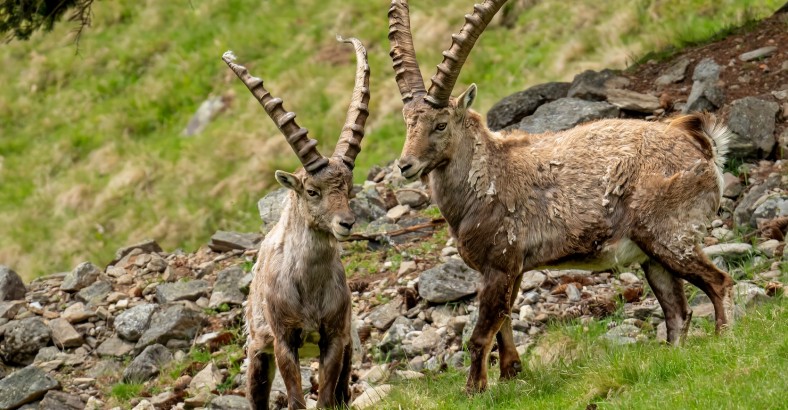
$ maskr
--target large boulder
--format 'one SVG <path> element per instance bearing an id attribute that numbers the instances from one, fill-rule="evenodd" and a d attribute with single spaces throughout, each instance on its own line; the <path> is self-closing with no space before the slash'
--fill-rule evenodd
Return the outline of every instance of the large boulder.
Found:
<path id="1" fill-rule="evenodd" d="M 724 102 L 724 93 L 717 85 L 721 68 L 713 59 L 707 58 L 702 60 L 697 64 L 693 73 L 693 85 L 690 94 L 682 111 L 684 113 L 695 111 L 713 111 L 722 106 Z"/>
<path id="2" fill-rule="evenodd" d="M 280 188 L 266 195 L 258 201 L 258 210 L 263 223 L 262 227 L 264 232 L 268 232 L 278 221 L 284 208 L 284 202 L 287 200 L 289 191 L 287 188 Z"/>
<path id="3" fill-rule="evenodd" d="M 167 283 L 161 284 L 156 287 L 155 298 L 158 303 L 166 303 L 184 300 L 195 301 L 202 297 L 207 296 L 211 290 L 210 284 L 203 280 L 191 280 L 172 283 Z"/>
<path id="4" fill-rule="evenodd" d="M 123 380 L 131 382 L 143 382 L 151 379 L 159 374 L 161 367 L 172 360 L 173 356 L 171 352 L 164 346 L 160 344 L 153 344 L 145 348 L 130 364 L 123 372 Z"/>
<path id="5" fill-rule="evenodd" d="M 587 70 L 575 76 L 568 91 L 566 96 L 580 99 L 602 101 L 606 99 L 608 89 L 617 88 L 621 88 L 618 86 L 623 84 L 616 84 L 622 82 L 622 77 L 619 77 L 618 72 L 613 70 L 605 69 L 598 72 L 591 70 Z"/>
<path id="6" fill-rule="evenodd" d="M 166 344 L 170 341 L 177 340 L 191 342 L 201 327 L 202 323 L 202 317 L 200 312 L 179 304 L 171 304 L 161 308 L 152 316 L 150 324 L 147 330 L 142 334 L 135 347 L 135 351 L 140 351 L 150 345 L 155 343 Z"/>
<path id="7" fill-rule="evenodd" d="M 0 409 L 4 410 L 17 408 L 40 399 L 50 390 L 60 388 L 59 382 L 42 370 L 34 366 L 28 366 L 11 374 L 0 381 Z"/>
<path id="8" fill-rule="evenodd" d="M 9 322 L 5 327 L 4 337 L 0 344 L 0 356 L 7 364 L 24 365 L 31 364 L 39 350 L 49 344 L 51 340 L 51 335 L 49 327 L 45 324 L 43 320 L 37 317 L 31 317 L 23 320 Z"/>
<path id="9" fill-rule="evenodd" d="M 452 258 L 443 264 L 422 272 L 419 277 L 419 293 L 421 297 L 432 303 L 445 303 L 461 299 L 472 295 L 477 292 L 477 284 L 481 282 L 482 277 L 480 273 L 470 268 L 460 259 Z"/>
<path id="10" fill-rule="evenodd" d="M 730 144 L 730 155 L 739 158 L 762 158 L 767 156 L 771 153 L 776 142 L 774 135 L 777 114 L 780 110 L 779 104 L 754 97 L 746 97 L 735 101 L 731 104 L 728 127 L 735 135 Z"/>
<path id="11" fill-rule="evenodd" d="M 241 290 L 243 281 L 241 280 L 246 276 L 246 272 L 239 266 L 235 266 L 221 271 L 218 273 L 210 299 L 209 304 L 209 308 L 217 308 L 223 304 L 234 305 L 242 305 L 245 299 L 245 295 Z"/>
<path id="12" fill-rule="evenodd" d="M 20 276 L 15 271 L 4 265 L 0 265 L 0 302 L 14 300 L 23 300 L 26 292 L 25 286 Z"/>
<path id="13" fill-rule="evenodd" d="M 493 131 L 497 131 L 518 123 L 524 118 L 534 113 L 537 108 L 544 104 L 567 96 L 571 84 L 566 82 L 551 82 L 537 85 L 508 96 L 496 103 L 487 113 L 487 125 Z"/>
<path id="14" fill-rule="evenodd" d="M 229 252 L 235 250 L 243 250 L 256 249 L 259 245 L 264 236 L 258 233 L 241 233 L 221 230 L 214 233 L 208 246 L 215 252 Z"/>
<path id="15" fill-rule="evenodd" d="M 74 292 L 82 289 L 96 282 L 101 272 L 101 270 L 90 262 L 83 262 L 66 275 L 61 285 L 61 290 L 69 292 Z"/>
<path id="16" fill-rule="evenodd" d="M 564 98 L 542 105 L 531 116 L 524 118 L 516 127 L 533 135 L 550 131 L 556 132 L 572 128 L 582 123 L 605 118 L 619 118 L 619 108 L 607 102 L 595 101 L 588 101 L 575 98 Z"/>

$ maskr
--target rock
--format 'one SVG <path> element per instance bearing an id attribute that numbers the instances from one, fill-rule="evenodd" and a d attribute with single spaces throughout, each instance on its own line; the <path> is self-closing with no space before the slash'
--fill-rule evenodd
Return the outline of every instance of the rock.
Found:
<path id="1" fill-rule="evenodd" d="M 0 302 L 15 300 L 23 300 L 26 293 L 26 288 L 20 276 L 15 271 L 4 265 L 0 265 Z"/>
<path id="2" fill-rule="evenodd" d="M 539 271 L 528 271 L 523 274 L 523 277 L 519 288 L 523 291 L 528 291 L 539 287 L 543 284 L 546 279 L 546 275 Z"/>
<path id="3" fill-rule="evenodd" d="M 455 352 L 450 358 L 447 363 L 450 366 L 454 368 L 461 368 L 465 366 L 465 361 L 469 358 L 469 354 L 467 352 L 460 350 L 462 351 Z"/>
<path id="4" fill-rule="evenodd" d="M 770 239 L 758 245 L 757 249 L 766 256 L 770 258 L 774 257 L 776 252 L 778 248 L 779 248 L 785 245 L 779 241 L 774 239 Z"/>
<path id="5" fill-rule="evenodd" d="M 113 289 L 112 284 L 105 281 L 98 281 L 80 290 L 76 295 L 76 299 L 90 306 L 94 306 L 100 304 Z"/>
<path id="6" fill-rule="evenodd" d="M 356 217 L 357 223 L 364 223 L 377 220 L 385 216 L 387 208 L 386 203 L 374 187 L 370 187 L 363 190 L 358 193 L 355 198 L 352 198 L 349 202 L 350 207 Z"/>
<path id="7" fill-rule="evenodd" d="M 156 286 L 155 300 L 161 304 L 184 300 L 195 301 L 201 297 L 207 296 L 211 289 L 210 284 L 203 280 L 196 280 L 182 281 L 171 283 L 166 283 Z"/>
<path id="8" fill-rule="evenodd" d="M 228 107 L 230 100 L 230 98 L 226 96 L 212 96 L 201 103 L 197 110 L 191 118 L 182 132 L 182 136 L 192 136 L 197 135 L 202 132 L 205 128 L 214 118 Z"/>
<path id="9" fill-rule="evenodd" d="M 630 272 L 624 272 L 619 275 L 619 279 L 626 284 L 631 285 L 640 283 L 642 281 L 636 275 Z"/>
<path id="10" fill-rule="evenodd" d="M 752 51 L 746 52 L 738 56 L 740 60 L 745 62 L 759 59 L 771 56 L 773 54 L 777 51 L 777 47 L 773 46 L 769 46 L 765 47 L 762 47 Z"/>
<path id="11" fill-rule="evenodd" d="M 26 306 L 26 303 L 23 301 L 10 300 L 12 301 L 0 301 L 0 319 L 5 319 L 10 320 L 16 317 L 17 313 L 24 307 Z"/>
<path id="12" fill-rule="evenodd" d="M 258 211 L 263 223 L 262 227 L 264 232 L 268 232 L 278 221 L 284 208 L 284 203 L 288 198 L 289 190 L 286 188 L 280 188 L 271 192 L 258 201 Z"/>
<path id="13" fill-rule="evenodd" d="M 245 299 L 245 295 L 241 290 L 241 286 L 242 278 L 247 274 L 241 267 L 235 266 L 221 271 L 217 274 L 217 278 L 214 284 L 213 291 L 210 298 L 209 308 L 217 308 L 223 304 L 234 305 L 242 305 Z"/>
<path id="14" fill-rule="evenodd" d="M 532 306 L 528 305 L 524 305 L 520 307 L 519 313 L 519 317 L 521 321 L 528 322 L 533 322 L 535 318 L 535 312 Z"/>
<path id="15" fill-rule="evenodd" d="M 591 70 L 587 70 L 575 76 L 565 97 L 576 98 L 586 100 L 591 100 L 602 101 L 606 99 L 608 88 L 613 88 L 609 82 L 616 79 L 619 74 L 615 71 L 606 69 L 599 72 Z"/>
<path id="16" fill-rule="evenodd" d="M 28 366 L 20 370 L 15 371 L 8 376 L 0 380 L 0 409 L 15 409 L 27 403 L 30 403 L 40 399 L 50 390 L 55 389 L 60 387 L 59 382 L 43 371 L 34 366 Z"/>
<path id="17" fill-rule="evenodd" d="M 662 72 L 655 82 L 657 86 L 665 86 L 670 84 L 679 82 L 684 80 L 686 71 L 689 65 L 690 60 L 682 57 L 675 63 Z"/>
<path id="18" fill-rule="evenodd" d="M 101 270 L 90 262 L 83 262 L 76 267 L 70 272 L 64 278 L 60 288 L 62 291 L 72 292 L 80 290 L 90 285 L 95 283 L 99 276 Z"/>
<path id="19" fill-rule="evenodd" d="M 564 98 L 542 105 L 536 110 L 534 114 L 523 119 L 516 127 L 522 130 L 534 134 L 538 134 L 550 131 L 559 131 L 569 129 L 579 124 L 593 120 L 608 118 L 617 118 L 619 115 L 619 109 L 610 103 L 604 102 L 587 101 L 575 98 Z"/>
<path id="20" fill-rule="evenodd" d="M 692 89 L 682 112 L 687 113 L 693 111 L 712 111 L 721 106 L 724 102 L 724 96 L 723 92 L 717 85 L 721 68 L 715 61 L 709 58 L 705 58 L 696 65 L 693 75 L 693 84 Z"/>
<path id="21" fill-rule="evenodd" d="M 365 372 L 359 377 L 359 380 L 364 381 L 368 383 L 377 383 L 384 379 L 388 376 L 388 364 L 384 363 L 373 366 Z"/>
<path id="22" fill-rule="evenodd" d="M 751 216 L 749 222 L 750 226 L 758 226 L 758 220 L 769 220 L 788 215 L 788 195 L 774 194 L 759 199 L 758 204 Z"/>
<path id="23" fill-rule="evenodd" d="M 92 317 L 96 316 L 96 312 L 91 309 L 86 308 L 84 304 L 80 302 L 71 305 L 65 309 L 61 315 L 61 317 L 67 320 L 73 324 L 82 322 Z"/>
<path id="24" fill-rule="evenodd" d="M 108 265 L 115 265 L 122 259 L 133 251 L 138 250 L 143 253 L 154 253 L 163 251 L 159 244 L 155 240 L 149 239 L 148 239 L 136 244 L 118 249 L 115 254 L 115 258 Z"/>
<path id="25" fill-rule="evenodd" d="M 371 322 L 374 327 L 380 330 L 384 330 L 388 328 L 397 317 L 400 316 L 400 311 L 402 303 L 399 299 L 396 299 L 379 306 L 372 310 L 367 317 Z"/>
<path id="26" fill-rule="evenodd" d="M 607 90 L 607 101 L 619 108 L 625 110 L 651 114 L 656 110 L 660 108 L 659 98 L 651 95 L 636 92 L 628 90 L 618 89 Z"/>
<path id="27" fill-rule="evenodd" d="M 217 366 L 213 362 L 209 362 L 205 367 L 192 378 L 188 390 L 190 395 L 195 396 L 202 392 L 211 392 L 223 381 L 223 377 Z"/>
<path id="28" fill-rule="evenodd" d="M 766 157 L 771 153 L 776 142 L 774 135 L 777 114 L 781 108 L 776 102 L 762 100 L 755 97 L 746 97 L 735 101 L 731 105 L 730 113 L 728 121 L 728 127 L 735 135 L 730 144 L 730 155 L 734 157 L 745 158 Z"/>
<path id="29" fill-rule="evenodd" d="M 256 249 L 259 245 L 263 237 L 263 236 L 257 233 L 243 233 L 224 231 L 218 231 L 211 237 L 211 241 L 208 246 L 215 252 L 229 252 L 235 250 L 243 250 Z"/>
<path id="30" fill-rule="evenodd" d="M 4 326 L 4 336 L 2 341 L 0 341 L 0 356 L 5 363 L 15 365 L 28 365 L 32 363 L 39 349 L 48 345 L 51 339 L 49 327 L 45 324 L 43 320 L 37 317 L 31 317 L 26 319 L 10 322 Z"/>
<path id="31" fill-rule="evenodd" d="M 416 262 L 414 261 L 402 261 L 399 268 L 398 272 L 398 276 L 402 276 L 415 272 L 417 268 Z"/>
<path id="32" fill-rule="evenodd" d="M 397 205 L 387 211 L 386 216 L 395 222 L 410 212 L 410 207 L 406 205 Z"/>
<path id="33" fill-rule="evenodd" d="M 123 372 L 123 380 L 128 382 L 139 383 L 152 379 L 159 374 L 161 367 L 173 359 L 172 353 L 167 348 L 160 344 L 154 344 L 147 347 L 137 356 Z"/>
<path id="34" fill-rule="evenodd" d="M 134 410 L 156 410 L 152 403 L 148 400 L 146 399 L 142 399 L 136 406 L 131 409 Z"/>
<path id="35" fill-rule="evenodd" d="M 419 379 L 424 377 L 424 374 L 417 371 L 407 370 L 395 370 L 393 374 L 394 374 L 395 378 L 401 380 L 406 380 Z"/>
<path id="36" fill-rule="evenodd" d="M 636 337 L 640 334 L 640 330 L 637 326 L 629 324 L 621 324 L 609 330 L 603 337 L 618 345 L 637 343 Z"/>
<path id="37" fill-rule="evenodd" d="M 411 344 L 402 346 L 409 357 L 412 357 L 421 354 L 427 353 L 441 346 L 442 338 L 436 329 L 432 327 L 426 327 L 418 336 L 411 340 Z"/>
<path id="38" fill-rule="evenodd" d="M 122 357 L 131 353 L 134 347 L 134 344 L 124 341 L 116 336 L 112 336 L 99 345 L 95 352 L 100 356 Z"/>
<path id="39" fill-rule="evenodd" d="M 352 402 L 352 407 L 356 409 L 362 409 L 370 407 L 381 401 L 388 396 L 392 388 L 391 385 L 386 384 L 380 386 L 368 388 Z"/>
<path id="40" fill-rule="evenodd" d="M 81 346 L 83 343 L 83 339 L 79 332 L 65 319 L 60 318 L 49 321 L 49 326 L 51 333 L 51 337 L 55 345 L 60 348 L 75 347 Z"/>
<path id="41" fill-rule="evenodd" d="M 469 342 L 473 331 L 477 323 L 479 314 L 479 310 L 477 309 L 471 312 L 468 318 L 468 320 L 463 330 L 462 335 L 462 344 L 466 346 Z"/>
<path id="42" fill-rule="evenodd" d="M 740 200 L 733 213 L 733 217 L 735 226 L 744 226 L 749 225 L 754 228 L 756 227 L 752 215 L 756 208 L 760 204 L 759 200 L 770 190 L 780 185 L 780 175 L 774 175 L 769 177 L 762 183 L 751 186 L 747 192 Z"/>
<path id="43" fill-rule="evenodd" d="M 399 204 L 401 205 L 410 207 L 412 209 L 420 209 L 425 206 L 429 204 L 430 199 L 426 192 L 420 190 L 412 189 L 400 189 L 395 192 L 396 197 Z"/>
<path id="44" fill-rule="evenodd" d="M 407 324 L 401 323 L 394 323 L 384 334 L 378 345 L 379 350 L 384 354 L 391 358 L 401 357 L 404 353 L 402 350 L 402 342 L 411 329 Z"/>
<path id="45" fill-rule="evenodd" d="M 463 261 L 456 259 L 450 259 L 445 263 L 423 272 L 419 276 L 419 295 L 428 301 L 434 303 L 444 303 L 458 300 L 476 293 L 477 289 L 477 284 L 481 282 L 481 274 L 470 268 Z"/>
<path id="46" fill-rule="evenodd" d="M 579 302 L 582 298 L 582 294 L 575 284 L 571 283 L 569 284 L 568 284 L 565 290 L 566 295 L 569 302 Z"/>
<path id="47" fill-rule="evenodd" d="M 85 404 L 79 396 L 55 390 L 48 391 L 39 405 L 38 409 L 55 410 L 82 410 L 85 408 Z"/>
<path id="48" fill-rule="evenodd" d="M 762 288 L 754 284 L 747 282 L 739 282 L 733 287 L 734 300 L 736 305 L 746 307 L 759 304 L 767 301 L 770 299 Z"/>
<path id="49" fill-rule="evenodd" d="M 722 244 L 718 244 L 703 248 L 703 252 L 710 258 L 713 258 L 717 256 L 722 256 L 728 258 L 743 257 L 752 253 L 753 249 L 752 245 L 744 243 L 726 243 Z"/>
<path id="50" fill-rule="evenodd" d="M 300 366 L 300 373 L 302 384 L 302 389 L 305 391 L 309 391 L 311 385 L 310 378 L 312 374 L 312 369 L 308 366 Z M 277 367 L 274 379 L 272 383 L 272 391 L 286 392 L 286 387 Z"/>
<path id="51" fill-rule="evenodd" d="M 131 308 L 125 311 L 116 317 L 114 323 L 114 327 L 120 337 L 131 342 L 135 342 L 139 340 L 142 335 L 147 329 L 153 314 L 156 309 L 157 305 L 148 303 L 144 303 Z"/>
<path id="52" fill-rule="evenodd" d="M 165 344 L 172 340 L 179 340 L 191 342 L 201 327 L 202 318 L 199 312 L 178 304 L 172 304 L 161 308 L 153 314 L 149 327 L 140 338 L 134 349 L 138 351 L 149 345 L 156 343 Z"/>
<path id="53" fill-rule="evenodd" d="M 743 186 L 739 177 L 727 172 L 723 174 L 723 196 L 728 198 L 735 199 L 743 192 Z"/>
<path id="54" fill-rule="evenodd" d="M 487 113 L 487 124 L 490 130 L 497 131 L 518 123 L 524 118 L 534 113 L 537 108 L 544 104 L 567 96 L 571 84 L 564 82 L 552 82 L 543 84 L 536 85 L 527 89 L 508 96 L 496 103 Z"/>
<path id="55" fill-rule="evenodd" d="M 447 257 L 451 256 L 459 254 L 458 253 L 458 249 L 449 245 L 441 250 L 441 256 L 443 257 Z"/>
<path id="56" fill-rule="evenodd" d="M 247 399 L 243 397 L 234 395 L 226 395 L 224 396 L 219 396 L 215 398 L 208 404 L 207 409 L 210 410 L 250 410 L 251 408 Z"/>
<path id="57" fill-rule="evenodd" d="M 91 396 L 88 400 L 87 402 L 84 410 L 100 410 L 104 408 L 104 403 L 100 400 L 95 397 Z"/>

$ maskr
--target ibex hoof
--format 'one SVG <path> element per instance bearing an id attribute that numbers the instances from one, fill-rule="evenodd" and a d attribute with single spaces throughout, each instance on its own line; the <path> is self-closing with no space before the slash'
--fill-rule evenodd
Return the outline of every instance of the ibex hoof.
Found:
<path id="1" fill-rule="evenodd" d="M 485 392 L 487 388 L 487 384 L 486 380 L 482 380 L 475 382 L 469 380 L 465 388 L 465 394 L 468 396 L 473 396 L 479 393 Z"/>
<path id="2" fill-rule="evenodd" d="M 516 361 L 511 363 L 507 366 L 501 366 L 501 370 L 500 379 L 503 380 L 510 380 L 516 377 L 522 370 L 522 366 L 520 361 Z"/>

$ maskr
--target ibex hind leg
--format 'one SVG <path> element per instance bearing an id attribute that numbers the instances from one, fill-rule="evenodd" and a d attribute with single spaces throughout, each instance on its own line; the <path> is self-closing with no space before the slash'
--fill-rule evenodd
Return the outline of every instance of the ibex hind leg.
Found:
<path id="1" fill-rule="evenodd" d="M 269 403 L 271 388 L 275 375 L 276 363 L 273 355 L 269 353 L 258 353 L 250 351 L 248 356 L 250 361 L 247 373 L 247 398 L 250 404 L 251 410 L 265 410 L 269 408 Z"/>
<path id="2" fill-rule="evenodd" d="M 677 345 L 683 341 L 686 337 L 692 313 L 688 305 L 685 293 L 683 287 L 683 281 L 669 272 L 658 262 L 651 260 L 642 265 L 647 280 L 659 303 L 662 308 L 664 314 L 667 331 L 667 342 L 673 345 Z"/>
<path id="3" fill-rule="evenodd" d="M 496 335 L 500 357 L 500 379 L 505 380 L 513 379 L 520 373 L 522 369 L 521 361 L 515 345 L 511 320 L 511 309 L 519 293 L 519 289 L 522 278 L 522 273 L 515 280 L 513 284 L 509 299 L 509 307 L 500 329 Z"/>

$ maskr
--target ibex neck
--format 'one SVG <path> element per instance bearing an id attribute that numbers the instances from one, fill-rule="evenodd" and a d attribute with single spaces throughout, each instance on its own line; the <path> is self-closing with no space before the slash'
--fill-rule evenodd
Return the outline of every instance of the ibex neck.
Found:
<path id="1" fill-rule="evenodd" d="M 287 199 L 279 222 L 282 236 L 281 240 L 286 248 L 295 250 L 292 255 L 302 257 L 310 265 L 316 265 L 329 264 L 338 254 L 338 242 L 333 235 L 314 226 L 305 208 L 295 193 L 291 192 Z"/>

